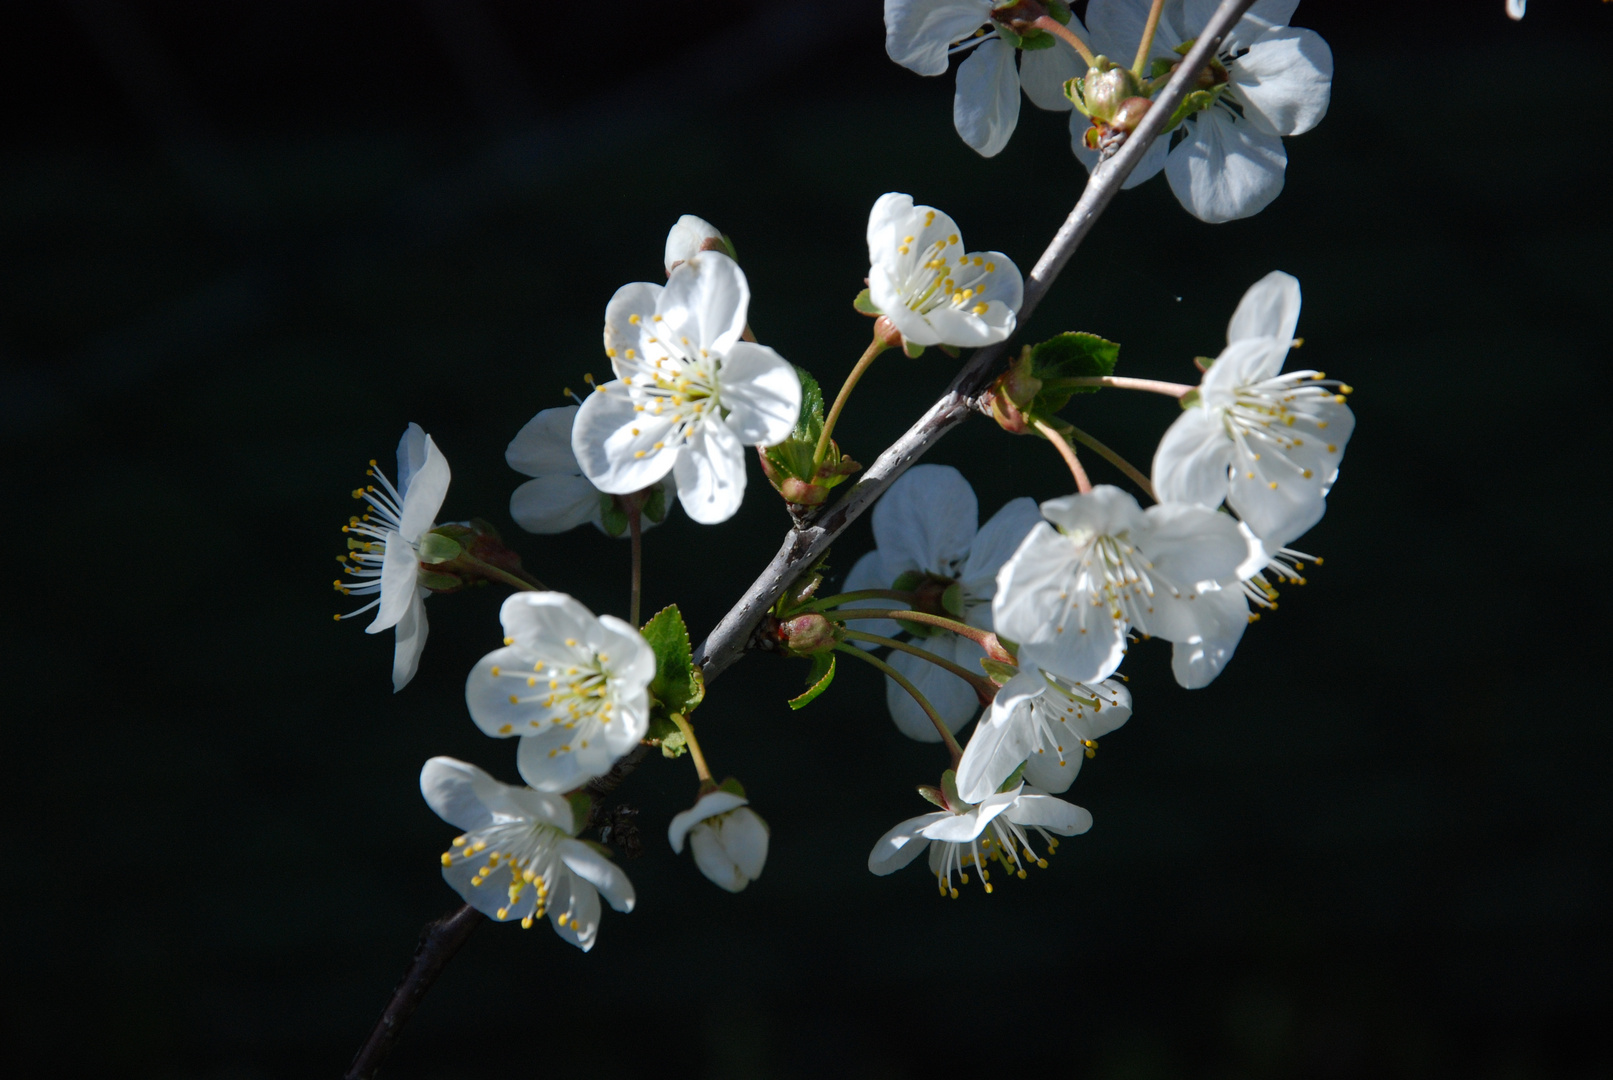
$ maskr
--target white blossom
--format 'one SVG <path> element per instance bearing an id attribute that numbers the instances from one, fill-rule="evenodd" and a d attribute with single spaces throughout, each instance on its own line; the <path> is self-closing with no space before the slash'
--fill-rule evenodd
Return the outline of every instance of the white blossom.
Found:
<path id="1" fill-rule="evenodd" d="M 1014 498 L 979 528 L 977 499 L 967 480 L 951 466 L 920 464 L 905 472 L 874 507 L 872 525 L 877 548 L 860 558 L 846 578 L 844 590 L 890 589 L 906 574 L 936 597 L 955 584 L 959 590 L 953 595 L 958 620 L 983 630 L 993 630 L 991 607 L 998 570 L 1041 517 L 1032 499 Z M 954 733 L 976 715 L 981 708 L 975 691 L 966 681 L 921 658 L 894 650 L 887 661 L 915 685 Z M 904 734 L 919 741 L 938 742 L 941 735 L 910 695 L 892 680 L 886 679 L 887 701 L 894 722 Z M 975 671 L 985 653 L 977 643 L 942 629 L 914 642 L 945 659 Z M 849 627 L 891 638 L 902 634 L 902 626 L 891 620 L 856 620 Z M 902 606 L 898 600 L 856 601 L 846 607 L 890 608 Z"/>
<path id="2" fill-rule="evenodd" d="M 706 878 L 727 891 L 737 893 L 760 876 L 767 856 L 770 831 L 764 820 L 750 808 L 746 797 L 726 789 L 718 789 L 701 796 L 693 807 L 674 816 L 669 826 L 668 839 L 675 853 L 681 854 L 686 837 L 697 866 Z"/>
<path id="3" fill-rule="evenodd" d="M 649 719 L 648 685 L 657 667 L 653 651 L 637 630 L 623 620 L 607 615 L 596 617 L 575 599 L 561 593 L 529 591 L 508 596 L 500 611 L 506 646 L 482 657 L 467 678 L 466 698 L 471 717 L 487 735 L 520 738 L 517 767 L 528 784 L 542 792 L 567 792 L 604 773 L 643 738 Z"/>
<path id="4" fill-rule="evenodd" d="M 1203 377 L 1195 402 L 1184 409 L 1158 445 L 1152 468 L 1153 485 L 1161 500 L 1215 507 L 1225 501 L 1273 551 L 1285 546 L 1311 528 L 1325 513 L 1325 498 L 1336 478 L 1343 451 L 1353 431 L 1354 415 L 1344 402 L 1347 390 L 1312 369 L 1278 374 L 1293 341 L 1300 309 L 1300 283 L 1287 273 L 1272 272 L 1248 289 L 1228 325 L 1228 344 Z"/>
<path id="5" fill-rule="evenodd" d="M 559 795 L 503 784 L 475 766 L 449 757 L 436 757 L 427 762 L 421 773 L 422 794 L 435 813 L 464 832 L 441 857 L 444 879 L 474 908 L 498 922 L 518 921 L 525 929 L 547 914 L 558 935 L 585 951 L 592 949 L 599 925 L 601 892 L 615 911 L 632 912 L 636 897 L 630 881 L 596 846 L 574 838 L 582 823 L 576 820 L 572 805 Z"/>
<path id="6" fill-rule="evenodd" d="M 350 618 L 374 608 L 380 609 L 365 631 L 372 634 L 396 627 L 393 673 L 394 693 L 400 690 L 414 678 L 429 630 L 423 602 L 428 590 L 418 584 L 420 564 L 418 546 L 422 537 L 433 528 L 450 481 L 450 469 L 441 452 L 417 424 L 410 423 L 398 446 L 398 482 L 395 487 L 372 459 L 369 472 L 379 483 L 354 490 L 353 496 L 370 504 L 370 511 L 350 519 L 343 532 L 362 539 L 344 560 L 347 579 L 336 581 L 336 588 L 345 595 L 375 595 L 374 599 L 359 609 L 336 618 Z"/>
<path id="7" fill-rule="evenodd" d="M 506 448 L 506 459 L 511 468 L 534 478 L 520 485 L 510 497 L 510 516 L 526 531 L 542 534 L 561 533 L 588 522 L 604 531 L 603 514 L 612 496 L 603 493 L 584 476 L 572 448 L 572 432 L 578 405 L 542 410 L 519 431 Z M 664 505 L 669 505 L 676 488 L 670 474 L 657 482 Z M 646 515 L 642 519 L 642 529 L 650 529 L 658 522 Z"/>
<path id="8" fill-rule="evenodd" d="M 978 802 L 994 793 L 1023 764 L 1026 783 L 1055 794 L 1068 790 L 1079 771 L 1083 759 L 1096 751 L 1098 738 L 1124 724 L 1132 715 L 1130 694 L 1118 681 L 1106 680 L 1091 686 L 1065 680 L 1028 662 L 999 691 L 991 707 L 973 733 L 957 769 L 957 788 L 964 799 Z"/>
<path id="9" fill-rule="evenodd" d="M 1062 41 L 1052 41 L 1052 47 L 1023 51 L 1016 70 L 1014 49 L 998 34 L 992 16 L 996 0 L 885 0 L 886 50 L 893 61 L 921 75 L 934 76 L 946 73 L 951 55 L 974 49 L 957 70 L 954 104 L 954 125 L 964 141 L 982 155 L 990 158 L 1003 150 L 1018 122 L 1020 89 L 1041 109 L 1066 112 L 1073 107 L 1063 92 L 1063 83 L 1081 73 L 1083 67 L 1073 50 Z M 1072 20 L 1072 30 L 1085 35 L 1078 20 Z"/>
<path id="10" fill-rule="evenodd" d="M 744 445 L 773 445 L 787 438 L 799 416 L 801 389 L 795 369 L 770 348 L 743 340 L 750 290 L 740 267 L 725 254 L 704 251 L 675 267 L 665 287 L 640 282 L 620 288 L 607 306 L 604 344 L 617 379 L 600 385 L 582 404 L 573 427 L 573 449 L 585 476 L 600 490 L 617 495 L 639 491 L 671 473 L 683 508 L 697 523 L 723 522 L 739 509 L 746 483 Z"/>
<path id="11" fill-rule="evenodd" d="M 915 205 L 910 195 L 892 192 L 879 197 L 870 214 L 867 230 L 870 263 L 869 286 L 871 302 L 890 319 L 908 343 L 920 346 L 943 345 L 974 347 L 1004 340 L 1013 333 L 1023 297 L 1023 281 L 1017 266 L 1002 252 L 966 252 L 953 219 L 933 207 Z"/>
<path id="12" fill-rule="evenodd" d="M 1169 147 L 1170 135 L 1157 138 L 1126 182 L 1129 188 L 1165 169 L 1172 190 L 1187 210 L 1206 222 L 1223 222 L 1253 215 L 1266 207 L 1282 190 L 1287 160 L 1282 138 L 1307 132 L 1324 117 L 1329 103 L 1333 65 L 1330 48 L 1315 31 L 1287 26 L 1299 0 L 1258 0 L 1222 41 L 1218 58 L 1227 78 L 1214 103 L 1184 120 L 1174 148 Z M 1093 48 L 1126 64 L 1135 55 L 1151 0 L 1091 0 L 1086 14 Z M 1179 62 L 1175 47 L 1196 38 L 1218 5 L 1218 0 L 1166 0 L 1149 58 Z M 1077 156 L 1090 170 L 1099 156 L 1084 145 L 1086 118 L 1072 114 L 1072 143 Z"/>
<path id="13" fill-rule="evenodd" d="M 1020 659 L 1075 683 L 1097 684 L 1118 669 L 1131 631 L 1176 642 L 1198 636 L 1226 637 L 1225 610 L 1201 602 L 1202 582 L 1231 582 L 1248 549 L 1232 517 L 1198 506 L 1168 503 L 1141 509 L 1131 494 L 1102 484 L 1090 492 L 1041 503 L 1045 521 L 1037 524 L 999 572 L 993 614 L 997 633 L 1020 644 Z"/>
<path id="14" fill-rule="evenodd" d="M 951 880 L 956 872 L 965 886 L 969 881 L 968 866 L 976 867 L 987 894 L 993 891 L 988 864 L 995 862 L 1003 871 L 1024 879 L 1027 863 L 1045 868 L 1048 862 L 1030 847 L 1030 831 L 1040 834 L 1050 854 L 1058 847 L 1057 837 L 1085 833 L 1093 823 L 1087 810 L 1021 784 L 1008 791 L 992 794 L 974 805 L 955 798 L 956 789 L 944 796 L 949 808 L 905 820 L 885 834 L 873 848 L 868 861 L 870 872 L 883 877 L 907 865 L 928 847 L 930 871 L 935 874 L 940 895 L 957 898 L 958 890 Z"/>
<path id="15" fill-rule="evenodd" d="M 720 242 L 726 251 L 727 242 L 722 233 L 708 221 L 693 215 L 682 215 L 669 232 L 665 246 L 664 259 L 665 272 L 669 277 L 676 266 L 694 257 L 710 242 Z"/>
<path id="16" fill-rule="evenodd" d="M 1509 17 L 1515 20 L 1521 20 L 1525 14 L 1527 0 L 1506 0 L 1506 11 Z"/>

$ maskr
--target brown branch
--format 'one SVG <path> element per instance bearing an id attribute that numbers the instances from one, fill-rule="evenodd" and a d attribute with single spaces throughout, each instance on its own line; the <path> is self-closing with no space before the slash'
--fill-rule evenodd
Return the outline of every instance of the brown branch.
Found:
<path id="1" fill-rule="evenodd" d="M 751 648 L 761 619 L 787 587 L 799 577 L 852 522 L 865 513 L 900 475 L 979 406 L 977 401 L 1008 348 L 1006 342 L 977 350 L 941 396 L 904 435 L 884 451 L 837 503 L 793 528 L 773 559 L 694 653 L 708 683 Z M 1173 77 L 1120 149 L 1095 167 L 1081 197 L 1027 277 L 1018 322 L 1023 325 L 1114 196 L 1167 123 L 1225 37 L 1254 0 L 1223 0 Z"/>

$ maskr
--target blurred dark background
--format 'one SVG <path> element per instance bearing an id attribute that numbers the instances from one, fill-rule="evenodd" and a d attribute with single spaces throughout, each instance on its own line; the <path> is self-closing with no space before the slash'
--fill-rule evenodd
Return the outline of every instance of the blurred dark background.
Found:
<path id="1" fill-rule="evenodd" d="M 367 638 L 330 591 L 351 489 L 413 419 L 432 433 L 455 469 L 444 519 L 482 515 L 509 530 L 533 570 L 598 610 L 625 613 L 627 549 L 590 531 L 531 538 L 510 526 L 504 445 L 527 418 L 604 364 L 598 337 L 604 303 L 622 282 L 659 279 L 664 232 L 681 212 L 703 214 L 736 238 L 760 339 L 837 386 L 869 332 L 848 304 L 865 273 L 865 213 L 887 189 L 948 209 L 975 247 L 999 247 L 1028 268 L 1081 189 L 1064 118 L 1026 106 L 1002 156 L 980 160 L 951 131 L 952 78 L 922 79 L 888 62 L 873 1 L 560 5 L 484 0 L 353 3 L 69 0 L 0 11 L 0 465 L 12 553 L 4 648 L 9 818 L 6 1050 L 26 1074 L 245 1078 L 338 1075 L 376 1018 L 426 921 L 458 904 L 436 870 L 451 832 L 418 797 L 420 763 L 447 752 L 514 780 L 513 745 L 483 738 L 465 716 L 462 675 L 498 638 L 496 589 L 431 599 L 432 638 L 415 684 L 390 694 L 391 634 Z M 1123 373 L 1190 380 L 1189 357 L 1217 351 L 1241 291 L 1274 267 L 1304 282 L 1303 362 L 1351 381 L 1359 424 L 1327 517 L 1301 544 L 1327 561 L 1246 637 L 1235 663 L 1209 690 L 1176 689 L 1164 645 L 1137 648 L 1127 666 L 1138 707 L 1070 793 L 1098 822 L 1030 880 L 941 902 L 921 868 L 874 879 L 865 855 L 940 768 L 940 753 L 896 734 L 874 673 L 850 670 L 818 705 L 790 714 L 805 665 L 753 656 L 724 676 L 697 717 L 716 770 L 741 776 L 775 831 L 766 875 L 737 898 L 721 893 L 665 847 L 664 824 L 695 792 L 688 764 L 651 759 L 619 796 L 641 810 L 647 853 L 625 865 L 641 897 L 585 957 L 543 930 L 483 927 L 426 1000 L 386 1072 L 395 1078 L 518 1075 L 895 1078 L 1032 1069 L 1103 1080 L 1179 1077 L 1594 1077 L 1610 1075 L 1606 659 L 1604 401 L 1610 219 L 1604 127 L 1613 9 L 1588 0 L 1539 0 L 1519 25 L 1494 1 L 1379 3 L 1302 5 L 1337 57 L 1332 110 L 1318 130 L 1290 141 L 1287 191 L 1260 217 L 1214 228 L 1189 218 L 1159 179 L 1117 201 L 1027 331 L 1087 329 L 1123 342 Z M 719 528 L 675 520 L 648 537 L 647 609 L 677 600 L 701 635 L 773 553 L 787 520 L 754 468 L 745 509 Z M 1065 494 L 1069 479 L 1047 447 L 975 420 L 932 455 L 966 471 L 987 514 L 1013 496 Z M 867 461 L 946 383 L 951 363 L 883 359 L 849 408 L 842 444 Z M 1070 416 L 1144 463 L 1174 407 L 1110 393 L 1075 402 Z M 834 552 L 841 573 L 871 544 L 865 521 Z"/>

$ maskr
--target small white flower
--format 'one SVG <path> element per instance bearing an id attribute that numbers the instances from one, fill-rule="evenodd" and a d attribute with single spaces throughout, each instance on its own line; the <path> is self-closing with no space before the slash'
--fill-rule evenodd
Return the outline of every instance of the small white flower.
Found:
<path id="1" fill-rule="evenodd" d="M 617 912 L 631 912 L 635 904 L 635 891 L 626 876 L 597 847 L 573 838 L 580 826 L 568 801 L 556 795 L 503 784 L 475 766 L 447 757 L 436 757 L 427 762 L 421 773 L 422 794 L 435 813 L 464 832 L 441 857 L 444 879 L 474 908 L 498 922 L 519 921 L 525 929 L 547 914 L 558 935 L 587 952 L 593 947 L 600 919 L 600 892 Z"/>
<path id="2" fill-rule="evenodd" d="M 1083 758 L 1096 752 L 1097 738 L 1125 724 L 1132 712 L 1129 692 L 1117 681 L 1107 680 L 1092 686 L 1069 682 L 1028 663 L 1001 688 L 991 708 L 974 731 L 957 770 L 957 787 L 963 799 L 977 801 L 990 797 L 1023 763 L 1025 782 L 1053 794 L 1067 791 L 1080 769 Z"/>
<path id="3" fill-rule="evenodd" d="M 1067 80 L 1081 74 L 1083 66 L 1074 52 L 1063 41 L 1055 41 L 1052 48 L 1023 51 L 1015 68 L 1015 50 L 998 35 L 991 14 L 997 6 L 995 0 L 884 0 L 887 52 L 893 61 L 923 76 L 944 75 L 951 56 L 972 48 L 974 52 L 958 67 L 954 104 L 954 125 L 964 141 L 982 155 L 991 158 L 1003 149 L 1018 123 L 1020 89 L 1041 109 L 1066 112 L 1073 107 L 1061 88 Z M 1072 20 L 1072 30 L 1084 36 L 1079 20 Z"/>
<path id="4" fill-rule="evenodd" d="M 1174 149 L 1167 135 L 1155 140 L 1126 183 L 1129 188 L 1165 169 L 1172 190 L 1186 210 L 1207 222 L 1223 222 L 1253 215 L 1266 207 L 1282 190 L 1287 160 L 1282 138 L 1301 134 L 1319 124 L 1329 105 L 1333 63 L 1330 48 L 1314 31 L 1286 26 L 1298 0 L 1260 0 L 1242 17 L 1222 43 L 1218 59 L 1228 77 L 1216 103 L 1184 120 Z M 1086 13 L 1093 49 L 1125 63 L 1135 56 L 1151 0 L 1091 0 Z M 1167 0 L 1151 50 L 1151 59 L 1181 60 L 1173 48 L 1196 37 L 1218 5 L 1218 0 Z M 1072 143 L 1076 156 L 1091 170 L 1099 155 L 1085 146 L 1086 118 L 1072 114 Z"/>
<path id="5" fill-rule="evenodd" d="M 868 276 L 871 300 L 901 332 L 905 342 L 921 346 L 944 345 L 974 347 L 1004 340 L 1013 333 L 1023 297 L 1023 281 L 1017 266 L 1002 252 L 966 252 L 955 224 L 948 215 L 929 206 L 915 205 L 910 195 L 892 192 L 879 197 L 869 217 L 867 234 L 871 267 Z"/>
<path id="6" fill-rule="evenodd" d="M 578 405 L 542 410 L 520 430 L 507 447 L 506 459 L 511 468 L 535 478 L 519 486 L 510 498 L 511 517 L 526 531 L 542 534 L 561 533 L 588 522 L 604 531 L 603 514 L 612 496 L 603 493 L 584 477 L 572 447 L 572 432 Z M 658 480 L 664 502 L 669 504 L 675 489 L 671 476 Z M 642 518 L 642 528 L 647 530 L 658 523 L 647 516 Z"/>
<path id="7" fill-rule="evenodd" d="M 519 738 L 518 769 L 528 784 L 541 791 L 567 792 L 604 773 L 642 739 L 649 721 L 648 685 L 657 667 L 653 651 L 637 630 L 623 620 L 607 615 L 596 617 L 575 599 L 561 593 L 529 591 L 507 597 L 500 612 L 507 645 L 484 656 L 471 671 L 466 684 L 466 701 L 473 720 L 487 735 Z"/>
<path id="8" fill-rule="evenodd" d="M 1228 326 L 1228 344 L 1202 379 L 1196 403 L 1185 409 L 1160 441 L 1151 470 L 1154 487 L 1161 500 L 1215 507 L 1225 501 L 1273 551 L 1284 546 L 1312 527 L 1325 513 L 1325 498 L 1336 477 L 1343 450 L 1353 431 L 1354 419 L 1338 386 L 1311 369 L 1278 374 L 1293 340 L 1300 308 L 1300 284 L 1290 275 L 1274 271 L 1247 290 Z"/>
<path id="9" fill-rule="evenodd" d="M 861 557 L 846 578 L 844 590 L 890 589 L 904 576 L 920 579 L 914 587 L 937 596 L 956 583 L 957 620 L 985 630 L 993 629 L 991 609 L 998 570 L 1041 516 L 1030 498 L 1012 499 L 977 530 L 978 508 L 975 493 L 959 471 L 949 466 L 923 464 L 910 468 L 874 507 L 872 525 L 877 549 Z M 911 681 L 955 733 L 981 709 L 975 690 L 964 680 L 921 658 L 894 650 L 887 661 Z M 887 704 L 900 731 L 918 741 L 939 742 L 940 734 L 909 694 L 887 677 Z M 941 630 L 917 640 L 923 649 L 975 671 L 985 652 L 972 640 Z M 889 637 L 901 635 L 903 626 L 887 619 L 850 622 L 850 628 Z M 869 600 L 846 605 L 850 607 L 890 608 L 901 603 L 889 600 Z"/>
<path id="10" fill-rule="evenodd" d="M 746 797 L 729 790 L 720 789 L 703 795 L 693 807 L 674 816 L 669 826 L 668 839 L 675 853 L 681 854 L 686 836 L 698 868 L 706 878 L 727 891 L 737 893 L 761 875 L 769 846 L 769 828 L 760 816 L 750 809 Z"/>
<path id="11" fill-rule="evenodd" d="M 958 872 L 962 885 L 969 883 L 968 865 L 977 867 L 986 892 L 993 892 L 987 863 L 996 862 L 1004 872 L 1025 878 L 1027 862 L 1045 868 L 1048 862 L 1030 847 L 1029 830 L 1040 834 L 1051 854 L 1059 844 L 1052 834 L 1068 836 L 1087 832 L 1093 823 L 1088 810 L 1019 784 L 1009 791 L 992 794 L 975 805 L 945 795 L 951 808 L 905 820 L 882 837 L 871 852 L 868 865 L 871 872 L 884 877 L 910 863 L 928 847 L 930 871 L 935 874 L 940 894 L 957 898 L 958 891 L 951 878 Z"/>
<path id="12" fill-rule="evenodd" d="M 1506 0 L 1506 11 L 1509 17 L 1515 20 L 1521 20 L 1525 14 L 1527 0 Z"/>
<path id="13" fill-rule="evenodd" d="M 1168 503 L 1142 510 L 1131 495 L 1115 487 L 1100 484 L 1090 492 L 1041 503 L 1045 521 L 1036 525 L 999 572 L 993 614 L 997 633 L 1020 644 L 1020 659 L 1075 683 L 1093 684 L 1110 676 L 1121 664 L 1130 631 L 1175 642 L 1194 637 L 1225 638 L 1225 610 L 1201 602 L 1202 583 L 1232 581 L 1248 549 L 1232 517 L 1198 506 Z"/>
<path id="14" fill-rule="evenodd" d="M 620 288 L 607 306 L 604 343 L 618 380 L 599 385 L 582 405 L 573 427 L 573 449 L 585 475 L 600 490 L 617 495 L 639 491 L 671 473 L 685 511 L 697 522 L 713 525 L 736 513 L 746 486 L 744 445 L 770 446 L 787 438 L 798 419 L 802 391 L 795 369 L 770 348 L 742 340 L 750 292 L 744 274 L 728 255 L 705 251 L 677 265 L 664 287 L 642 282 Z"/>
<path id="15" fill-rule="evenodd" d="M 342 532 L 369 539 L 346 557 L 348 580 L 336 582 L 336 588 L 345 595 L 377 595 L 368 604 L 337 619 L 348 619 L 378 606 L 377 615 L 365 631 L 372 634 L 396 627 L 393 679 L 395 693 L 414 678 L 429 630 L 423 602 L 428 590 L 418 584 L 420 564 L 418 546 L 422 537 L 433 528 L 450 481 L 450 469 L 441 452 L 417 424 L 411 423 L 400 441 L 397 452 L 399 480 L 395 488 L 373 460 L 369 474 L 381 483 L 354 490 L 353 496 L 369 503 L 371 511 L 352 518 Z"/>
<path id="16" fill-rule="evenodd" d="M 669 232 L 665 246 L 664 263 L 666 274 L 670 276 L 675 267 L 699 254 L 711 242 L 720 243 L 726 250 L 727 242 L 722 233 L 714 225 L 694 215 L 682 215 Z"/>

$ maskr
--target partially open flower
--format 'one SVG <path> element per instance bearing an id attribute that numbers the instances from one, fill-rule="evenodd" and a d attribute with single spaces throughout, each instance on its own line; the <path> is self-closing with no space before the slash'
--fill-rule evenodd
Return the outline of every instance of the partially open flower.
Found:
<path id="1" fill-rule="evenodd" d="M 676 815 L 669 825 L 668 838 L 675 853 L 681 854 L 686 837 L 697 865 L 705 877 L 727 891 L 737 893 L 761 875 L 768 850 L 770 831 L 764 820 L 750 808 L 746 797 L 724 787 L 707 793 L 691 808 Z"/>

